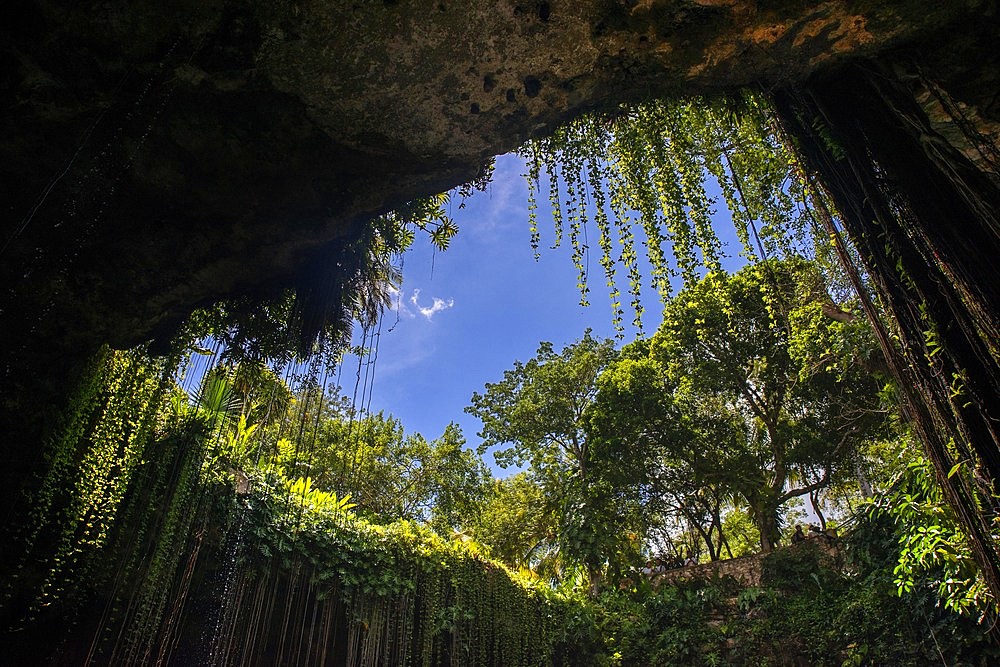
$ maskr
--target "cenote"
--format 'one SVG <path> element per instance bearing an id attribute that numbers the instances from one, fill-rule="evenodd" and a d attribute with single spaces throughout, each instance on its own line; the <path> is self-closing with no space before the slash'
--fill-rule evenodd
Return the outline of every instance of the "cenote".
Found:
<path id="1" fill-rule="evenodd" d="M 3 221 L 0 236 L 0 425 L 3 435 L 0 654 L 11 665 L 990 665 L 998 660 L 1000 405 L 1000 121 L 996 2 L 706 1 L 275 3 L 205 0 L 198 3 L 31 3 L 8 12 L 1 28 Z"/>

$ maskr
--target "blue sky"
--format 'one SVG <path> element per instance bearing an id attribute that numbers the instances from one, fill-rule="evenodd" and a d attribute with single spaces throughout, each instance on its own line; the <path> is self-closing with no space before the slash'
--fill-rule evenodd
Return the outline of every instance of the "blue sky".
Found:
<path id="1" fill-rule="evenodd" d="M 523 165 L 517 156 L 499 157 L 490 190 L 473 195 L 462 210 L 453 201 L 451 214 L 460 229 L 446 252 L 435 252 L 426 239 L 420 237 L 404 257 L 402 287 L 396 299 L 397 311 L 384 314 L 370 407 L 373 412 L 383 410 L 399 419 L 408 433 L 419 432 L 429 439 L 438 437 L 450 421 L 459 424 L 470 446 L 478 446 L 479 420 L 463 412 L 473 392 L 482 392 L 485 383 L 498 381 L 514 361 L 533 358 L 540 340 L 552 341 L 557 350 L 579 338 L 589 326 L 597 336 L 613 337 L 612 313 L 597 255 L 590 256 L 591 306 L 582 308 L 568 247 L 550 250 L 553 240 L 552 223 L 545 209 L 546 195 L 542 194 L 538 211 L 542 243 L 541 259 L 534 260 L 527 219 L 527 188 L 522 175 Z M 650 290 L 644 296 L 646 332 L 651 334 L 659 323 L 656 294 Z M 717 225 L 720 236 L 731 239 L 726 252 L 735 259 L 739 250 L 724 214 Z M 358 359 L 347 357 L 343 370 L 345 391 L 349 396 Z M 635 332 L 627 328 L 625 343 L 635 338 Z M 626 311 L 626 321 L 630 323 L 633 314 Z M 623 293 L 627 283 L 619 282 Z"/>

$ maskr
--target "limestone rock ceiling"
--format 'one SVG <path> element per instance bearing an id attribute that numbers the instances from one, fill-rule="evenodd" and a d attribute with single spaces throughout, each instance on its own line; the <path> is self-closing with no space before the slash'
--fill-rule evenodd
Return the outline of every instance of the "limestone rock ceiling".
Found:
<path id="1" fill-rule="evenodd" d="M 475 177 L 483 161 L 576 114 L 652 95 L 725 91 L 755 82 L 787 84 L 845 59 L 874 55 L 975 15 L 981 3 L 746 0 L 639 0 L 300 2 L 181 0 L 177 2 L 38 2 L 26 8 L 7 9 L 0 42 L 4 137 L 0 158 L 3 192 L 0 322 L 8 368 L 45 347 L 55 358 L 92 349 L 103 341 L 126 346 L 168 330 L 193 308 L 235 294 L 265 294 L 292 282 L 331 245 L 374 214 L 417 196 L 439 192 Z"/>

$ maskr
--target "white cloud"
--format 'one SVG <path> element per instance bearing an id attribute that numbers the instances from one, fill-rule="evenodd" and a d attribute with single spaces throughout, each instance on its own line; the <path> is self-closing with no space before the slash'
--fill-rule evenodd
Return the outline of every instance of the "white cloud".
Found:
<path id="1" fill-rule="evenodd" d="M 414 289 L 410 301 L 420 314 L 428 320 L 431 320 L 436 313 L 446 310 L 454 306 L 454 299 L 450 298 L 446 300 L 437 297 L 433 297 L 431 307 L 421 306 L 418 300 L 420 293 L 420 289 Z"/>

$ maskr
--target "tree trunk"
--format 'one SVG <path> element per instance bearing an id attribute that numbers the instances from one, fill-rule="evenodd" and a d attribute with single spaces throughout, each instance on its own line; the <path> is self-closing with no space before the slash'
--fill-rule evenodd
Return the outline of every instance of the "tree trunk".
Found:
<path id="1" fill-rule="evenodd" d="M 778 525 L 777 513 L 776 508 L 772 507 L 764 501 L 757 501 L 750 504 L 751 514 L 755 525 L 758 529 L 760 536 L 760 545 L 762 553 L 770 553 L 778 544 L 780 540 L 780 531 Z"/>
<path id="2" fill-rule="evenodd" d="M 853 465 L 856 478 L 859 484 L 859 489 L 863 498 L 868 499 L 874 497 L 874 492 L 869 477 L 864 468 L 859 454 L 855 453 L 853 457 Z"/>
<path id="3" fill-rule="evenodd" d="M 826 530 L 826 521 L 825 516 L 822 511 L 819 504 L 819 489 L 810 490 L 809 496 L 810 504 L 818 518 L 820 522 L 820 528 L 824 533 Z"/>
<path id="4" fill-rule="evenodd" d="M 718 537 L 717 543 L 712 553 L 712 560 L 721 560 L 723 546 L 726 545 L 726 540 L 722 525 L 721 515 L 721 511 L 717 502 L 713 499 L 715 503 L 712 513 L 712 524 L 717 531 Z"/>

